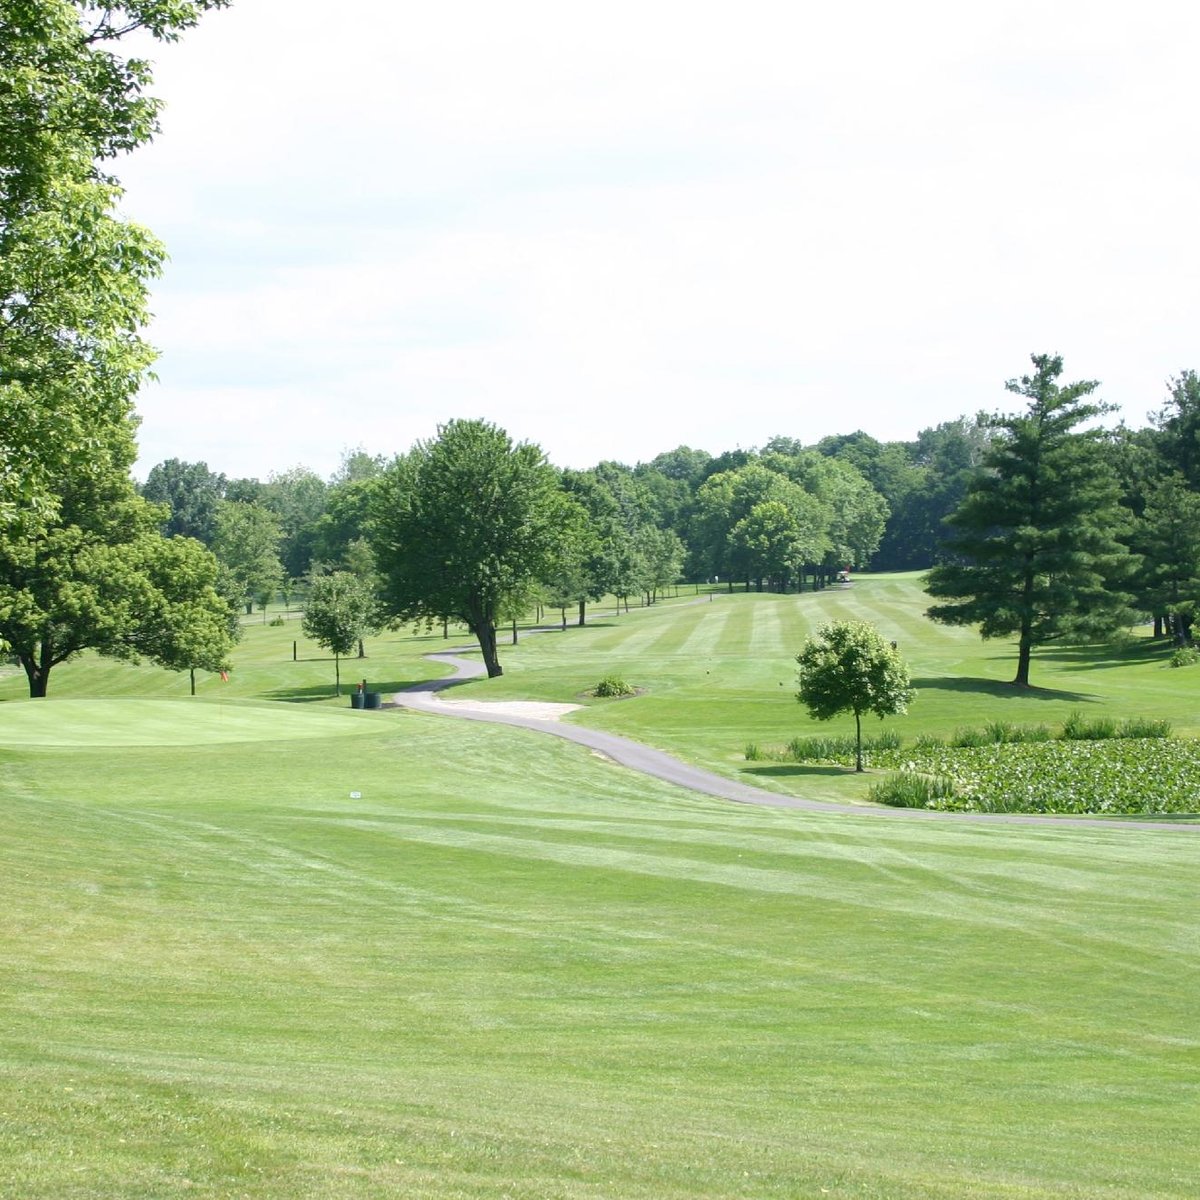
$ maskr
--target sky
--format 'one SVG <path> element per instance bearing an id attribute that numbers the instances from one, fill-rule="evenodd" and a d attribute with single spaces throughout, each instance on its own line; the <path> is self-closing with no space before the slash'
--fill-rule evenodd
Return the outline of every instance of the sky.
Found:
<path id="1" fill-rule="evenodd" d="M 887 441 L 960 416 L 1021 407 L 1003 388 L 1039 352 L 1064 356 L 1064 381 L 1090 379 L 1133 427 L 1164 403 L 1169 378 L 1200 365 L 1197 200 L 1200 195 L 1200 116 L 1194 63 L 1200 43 L 1200 4 L 1174 0 L 1139 6 L 1107 0 L 1003 3 L 638 0 L 420 4 L 372 0 L 336 7 L 310 0 L 236 0 L 171 46 L 153 48 L 155 91 L 166 103 L 158 139 L 117 164 L 125 216 L 151 227 L 171 256 L 152 298 L 158 379 L 140 393 L 139 475 L 172 456 L 258 479 L 302 464 L 327 477 L 352 448 L 392 456 L 454 418 L 483 418 L 540 447 L 557 466 L 644 461 L 682 444 L 716 453 L 785 435 L 807 443 L 860 428 Z"/>

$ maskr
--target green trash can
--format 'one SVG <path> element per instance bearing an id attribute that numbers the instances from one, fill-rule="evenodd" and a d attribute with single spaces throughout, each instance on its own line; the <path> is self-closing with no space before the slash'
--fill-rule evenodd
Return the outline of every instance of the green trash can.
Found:
<path id="1" fill-rule="evenodd" d="M 351 692 L 350 699 L 352 709 L 363 709 L 365 694 L 359 691 Z"/>
<path id="2" fill-rule="evenodd" d="M 380 692 L 367 692 L 363 694 L 365 701 L 364 707 L 367 709 L 381 709 L 382 696 Z"/>

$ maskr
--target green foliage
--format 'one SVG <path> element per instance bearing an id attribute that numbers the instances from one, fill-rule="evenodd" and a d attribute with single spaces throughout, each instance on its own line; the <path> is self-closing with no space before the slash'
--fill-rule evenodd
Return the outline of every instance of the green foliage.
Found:
<path id="1" fill-rule="evenodd" d="M 1063 724 L 1061 735 L 1063 740 L 1102 740 L 1117 737 L 1118 727 L 1116 720 L 1108 715 L 1091 719 L 1085 718 L 1079 711 L 1072 711 Z"/>
<path id="2" fill-rule="evenodd" d="M 137 495 L 127 471 L 134 452 L 131 421 L 122 429 L 110 430 L 106 445 L 96 447 L 87 468 L 47 477 L 59 502 L 34 525 L 14 521 L 0 531 L 0 637 L 10 646 L 25 671 L 31 696 L 46 696 L 51 670 L 87 649 L 131 662 L 143 657 L 175 670 L 198 668 L 217 671 L 225 665 L 232 642 L 229 607 L 220 590 L 220 572 L 215 558 L 192 538 L 163 538 L 158 529 L 164 511 Z"/>
<path id="3" fill-rule="evenodd" d="M 155 465 L 149 472 L 140 492 L 147 500 L 169 505 L 169 515 L 162 528 L 165 535 L 195 538 L 206 546 L 211 546 L 217 534 L 217 511 L 225 489 L 225 476 L 209 471 L 206 462 L 189 463 L 173 458 Z"/>
<path id="4" fill-rule="evenodd" d="M 1172 723 L 1166 719 L 1132 718 L 1121 721 L 1117 729 L 1115 736 L 1119 738 L 1136 739 L 1168 738 L 1172 736 Z"/>
<path id="5" fill-rule="evenodd" d="M 611 698 L 632 696 L 636 694 L 636 689 L 619 676 L 609 675 L 602 679 L 593 690 L 593 696 L 600 698 Z"/>
<path id="6" fill-rule="evenodd" d="M 812 735 L 791 739 L 777 760 L 801 763 L 854 763 L 859 749 L 859 740 L 853 737 Z M 861 738 L 861 748 L 864 762 L 869 762 L 873 754 L 883 751 L 896 750 L 902 745 L 902 738 L 897 732 L 890 730 Z"/>
<path id="7" fill-rule="evenodd" d="M 303 633 L 335 655 L 335 695 L 340 695 L 340 658 L 352 652 L 360 639 L 373 629 L 377 608 L 376 596 L 368 584 L 350 572 L 337 571 L 313 577 L 305 604 L 302 625 Z"/>
<path id="8" fill-rule="evenodd" d="M 1170 668 L 1180 668 L 1194 665 L 1200 661 L 1200 650 L 1193 646 L 1176 647 L 1168 661 Z"/>
<path id="9" fill-rule="evenodd" d="M 836 622 L 819 627 L 815 638 L 809 639 L 796 659 L 799 667 L 797 699 L 808 708 L 810 715 L 819 720 L 828 720 L 842 712 L 853 712 L 856 724 L 856 770 L 863 770 L 862 754 L 861 715 L 871 713 L 881 718 L 905 712 L 914 694 L 907 670 L 897 651 L 886 643 L 877 630 L 864 622 Z"/>
<path id="10" fill-rule="evenodd" d="M 943 775 L 928 775 L 906 772 L 889 775 L 881 782 L 871 785 L 867 798 L 876 803 L 897 807 L 920 808 L 935 808 L 953 799 L 955 792 L 953 781 Z"/>
<path id="11" fill-rule="evenodd" d="M 251 611 L 253 602 L 276 592 L 286 577 L 278 552 L 282 536 L 277 517 L 263 505 L 250 502 L 224 501 L 219 504 L 216 515 L 216 534 L 212 548 L 234 581 L 247 614 Z"/>
<path id="12" fill-rule="evenodd" d="M 1196 812 L 1200 804 L 1200 742 L 1159 737 L 1139 738 L 1106 737 L 1101 740 L 1072 738 L 1029 744 L 994 744 L 949 750 L 914 749 L 897 754 L 891 763 L 907 774 L 943 775 L 952 783 L 952 794 L 937 798 L 932 807 L 965 811 L 1141 815 Z"/>
<path id="13" fill-rule="evenodd" d="M 145 59 L 119 57 L 112 45 L 138 28 L 167 40 L 195 22 L 199 12 L 225 2 L 158 0 L 112 7 L 55 0 L 4 4 L 0 10 L 0 327 L 0 520 L 10 521 L 20 507 L 26 524 L 54 511 L 58 501 L 52 481 L 86 466 L 90 457 L 131 417 L 133 396 L 154 356 L 139 332 L 147 317 L 147 289 L 163 261 L 163 248 L 144 229 L 116 218 L 121 189 L 99 163 L 149 140 L 156 128 L 158 103 L 146 93 L 151 76 Z"/>
<path id="14" fill-rule="evenodd" d="M 997 434 L 984 459 L 987 470 L 974 477 L 962 503 L 949 522 L 953 532 L 945 548 L 946 560 L 929 573 L 926 587 L 932 596 L 951 600 L 927 610 L 933 620 L 956 625 L 977 625 L 983 638 L 1018 636 L 1018 659 L 1014 684 L 1028 686 L 1032 648 L 1054 640 L 1080 640 L 1107 636 L 1133 618 L 1120 582 L 1130 574 L 1133 562 L 1116 537 L 1123 525 L 1116 477 L 1104 449 L 1102 432 L 1094 427 L 1077 429 L 1107 410 L 1084 399 L 1099 385 L 1088 380 L 1060 387 L 1061 357 L 1033 356 L 1035 375 L 1008 382 L 1007 389 L 1029 400 L 1026 413 L 993 418 Z"/>
<path id="15" fill-rule="evenodd" d="M 455 420 L 441 427 L 436 440 L 419 444 L 385 473 L 375 496 L 373 545 L 385 585 L 384 594 L 388 615 L 402 621 L 455 619 L 467 625 L 479 641 L 489 677 L 502 674 L 496 650 L 496 624 L 505 603 L 537 581 L 551 577 L 567 551 L 578 510 L 559 489 L 557 472 L 549 466 L 540 447 L 527 443 L 514 444 L 504 431 L 486 422 Z"/>

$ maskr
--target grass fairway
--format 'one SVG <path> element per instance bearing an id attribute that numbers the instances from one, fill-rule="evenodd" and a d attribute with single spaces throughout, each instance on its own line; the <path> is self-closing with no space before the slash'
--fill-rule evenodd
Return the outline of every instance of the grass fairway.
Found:
<path id="1" fill-rule="evenodd" d="M 626 735 L 758 786 L 802 796 L 853 801 L 864 798 L 870 779 L 828 767 L 745 762 L 746 744 L 784 745 L 793 737 L 817 732 L 853 735 L 854 721 L 849 714 L 826 723 L 814 722 L 796 701 L 796 654 L 815 627 L 829 620 L 866 620 L 900 646 L 919 694 L 905 717 L 864 721 L 865 734 L 887 727 L 910 739 L 923 732 L 945 735 L 962 726 L 980 727 L 995 719 L 1020 724 L 1059 724 L 1074 710 L 1087 716 L 1168 718 L 1182 736 L 1200 736 L 1200 668 L 1173 670 L 1167 666 L 1170 648 L 1137 632 L 1120 646 L 1046 647 L 1034 653 L 1031 689 L 1014 689 L 1015 647 L 1009 642 L 983 642 L 973 630 L 934 625 L 922 615 L 928 603 L 917 573 L 857 577 L 853 587 L 799 595 L 746 594 L 702 596 L 614 617 L 610 606 L 597 612 L 589 626 L 527 638 L 504 654 L 505 676 L 464 685 L 455 695 L 577 701 L 605 675 L 613 674 L 646 691 L 636 698 L 596 703 L 570 719 Z"/>
<path id="2" fill-rule="evenodd" d="M 332 663 L 286 627 L 251 626 L 228 685 L 206 677 L 193 701 L 186 677 L 88 659 L 55 670 L 50 701 L 22 701 L 19 678 L 0 689 L 0 1106 L 0 1195 L 23 1198 L 293 1197 L 572 1198 L 1194 1198 L 1200 1171 L 1200 950 L 1196 830 L 890 819 L 728 805 L 635 776 L 571 745 L 530 733 L 398 712 L 355 712 L 331 697 Z M 913 577 L 878 577 L 816 597 L 733 596 L 610 616 L 585 629 L 527 638 L 503 654 L 507 675 L 459 693 L 572 700 L 606 673 L 622 673 L 646 693 L 576 714 L 742 777 L 796 792 L 854 798 L 857 781 L 838 772 L 757 775 L 739 758 L 746 739 L 783 742 L 811 725 L 793 699 L 792 657 L 807 629 L 830 616 L 866 615 L 901 643 L 922 689 L 903 732 L 1004 719 L 1057 721 L 1072 709 L 1195 720 L 1200 672 L 1166 670 L 1162 651 L 1143 643 L 1035 658 L 1036 693 L 1010 694 L 1008 650 L 920 622 Z M 344 667 L 384 691 L 437 671 L 419 658 L 443 639 L 395 635 L 371 642 L 369 660 Z"/>
<path id="3" fill-rule="evenodd" d="M 720 804 L 653 783 L 538 735 L 395 713 L 345 715 L 289 705 L 284 737 L 174 744 L 134 744 L 145 706 L 115 703 L 105 744 L 85 704 L 4 704 L 0 720 L 54 726 L 58 743 L 2 748 L 0 1194 L 24 1197 L 217 1197 L 1192 1197 L 1200 1170 L 1196 841 L 1189 835 L 1116 828 L 989 826 L 804 814 Z M 160 701 L 198 727 L 217 722 L 204 703 Z M 290 737 L 311 716 L 310 737 Z"/>

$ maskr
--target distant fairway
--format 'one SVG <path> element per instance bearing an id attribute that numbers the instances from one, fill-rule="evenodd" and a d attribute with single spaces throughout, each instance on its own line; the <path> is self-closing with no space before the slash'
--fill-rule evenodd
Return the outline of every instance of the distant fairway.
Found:
<path id="1" fill-rule="evenodd" d="M 291 661 L 291 630 L 261 626 L 246 639 L 228 686 L 208 679 L 194 701 L 180 677 L 86 659 L 62 672 L 57 699 L 0 702 L 0 1191 L 25 1200 L 115 1198 L 657 1200 L 840 1197 L 881 1200 L 1192 1200 L 1200 1174 L 1199 875 L 1196 830 L 918 821 L 731 805 L 637 776 L 575 746 L 532 733 L 393 711 L 362 713 L 331 697 L 331 663 L 307 646 Z M 729 597 L 598 621 L 592 629 L 529 637 L 504 656 L 508 675 L 460 694 L 575 699 L 607 666 L 647 691 L 577 715 L 760 782 L 737 756 L 746 729 L 793 732 L 805 719 L 790 694 L 787 652 L 809 623 L 851 602 L 910 623 L 902 645 L 926 681 L 908 727 L 948 725 L 1006 705 L 999 652 L 955 631 L 924 637 L 911 616 L 913 581 L 899 578 L 820 597 Z M 1194 713 L 1195 681 L 1138 644 L 1048 663 L 1045 695 L 1017 699 L 1026 709 L 1151 710 Z M 359 673 L 396 685 L 435 671 L 418 657 L 442 639 L 395 634 L 374 642 Z M 847 795 L 833 775 L 776 778 L 775 786 Z"/>

